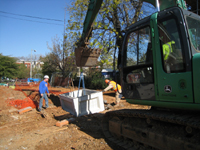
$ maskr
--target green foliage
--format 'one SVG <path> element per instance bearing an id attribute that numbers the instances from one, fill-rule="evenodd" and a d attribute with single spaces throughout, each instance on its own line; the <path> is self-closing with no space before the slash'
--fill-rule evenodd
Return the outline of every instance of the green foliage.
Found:
<path id="1" fill-rule="evenodd" d="M 101 71 L 96 69 L 97 70 L 91 70 L 89 74 L 89 75 L 84 78 L 85 82 L 85 87 L 89 89 L 104 89 L 107 85 L 105 84 L 105 80 L 102 75 Z"/>
<path id="2" fill-rule="evenodd" d="M 42 74 L 45 75 L 49 75 L 47 76 L 51 77 L 52 73 L 56 72 L 56 68 L 50 65 L 48 62 L 44 62 L 42 69 Z"/>
<path id="3" fill-rule="evenodd" d="M 19 78 L 28 78 L 30 74 L 30 69 L 29 69 L 23 64 L 18 64 L 18 71 L 16 77 Z"/>
<path id="4" fill-rule="evenodd" d="M 41 69 L 39 68 L 32 68 L 32 77 L 35 78 L 41 78 L 41 76 L 43 80 L 43 74 Z"/>
<path id="5" fill-rule="evenodd" d="M 107 49 L 103 49 L 100 56 L 99 66 L 102 68 L 111 68 L 113 64 L 113 56 L 112 55 L 113 51 L 112 50 L 108 52 L 108 50 Z"/>
<path id="6" fill-rule="evenodd" d="M 17 59 L 12 57 L 6 56 L 2 56 L 4 55 L 0 54 L 0 77 L 13 78 L 13 79 L 18 78 L 28 78 L 30 74 L 30 69 L 28 68 L 23 64 L 16 64 Z M 33 68 L 33 74 L 35 70 Z"/>
<path id="7" fill-rule="evenodd" d="M 100 89 L 98 90 L 106 88 L 107 84 L 106 86 L 105 81 L 104 77 L 103 77 L 101 72 L 100 69 L 90 69 L 89 74 L 88 72 L 87 76 L 84 76 L 84 78 L 85 88 L 90 89 L 96 89 L 94 90 Z M 74 81 L 74 85 L 77 86 L 79 85 L 79 82 L 80 78 L 75 77 L 73 83 Z M 80 86 L 82 87 L 82 82 L 81 80 Z"/>
<path id="8" fill-rule="evenodd" d="M 7 56 L 2 56 L 4 55 L 0 54 L 0 77 L 15 78 L 17 74 L 18 69 L 18 65 L 16 63 L 16 58 L 11 57 Z"/>

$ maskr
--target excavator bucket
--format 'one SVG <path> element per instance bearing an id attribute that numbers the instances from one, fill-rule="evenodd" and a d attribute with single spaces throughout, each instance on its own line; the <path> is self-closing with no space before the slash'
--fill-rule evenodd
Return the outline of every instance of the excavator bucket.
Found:
<path id="1" fill-rule="evenodd" d="M 95 65 L 96 65 L 98 57 L 99 57 L 101 50 L 102 49 L 93 49 L 85 47 L 80 47 L 75 49 L 76 65 L 79 67 L 91 67 Z"/>

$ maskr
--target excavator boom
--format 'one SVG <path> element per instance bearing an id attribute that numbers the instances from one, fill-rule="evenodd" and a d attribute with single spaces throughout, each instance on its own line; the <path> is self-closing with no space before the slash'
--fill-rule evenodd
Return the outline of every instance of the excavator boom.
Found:
<path id="1" fill-rule="evenodd" d="M 88 43 L 88 40 L 91 35 L 92 30 L 93 26 L 93 23 L 99 11 L 103 0 L 91 0 L 89 4 L 86 16 L 84 22 L 83 30 L 82 35 L 78 43 L 76 43 L 80 46 L 81 46 L 85 47 Z"/>
<path id="2" fill-rule="evenodd" d="M 98 49 L 92 49 L 87 47 L 88 43 L 89 45 L 88 39 L 89 41 L 89 37 L 91 37 L 91 33 L 93 28 L 93 23 L 100 8 L 103 0 L 90 0 L 90 1 L 87 12 L 84 22 L 84 25 L 82 35 L 78 43 L 77 42 L 78 48 L 75 49 L 76 63 L 76 65 L 80 67 L 84 66 L 87 67 L 94 66 L 97 62 L 97 60 L 100 54 L 101 50 L 97 48 Z"/>

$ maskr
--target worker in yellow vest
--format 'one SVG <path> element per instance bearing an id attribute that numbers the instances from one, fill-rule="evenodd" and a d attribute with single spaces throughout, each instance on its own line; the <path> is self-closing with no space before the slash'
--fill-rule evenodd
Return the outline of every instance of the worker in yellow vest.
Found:
<path id="1" fill-rule="evenodd" d="M 173 41 L 169 41 L 171 42 L 168 42 L 164 44 L 163 45 L 163 53 L 164 57 L 163 55 L 165 62 L 167 60 L 171 52 L 172 54 L 173 50 L 172 45 L 176 43 Z"/>
<path id="2" fill-rule="evenodd" d="M 163 45 L 163 53 L 164 63 L 164 67 L 166 72 L 168 73 L 172 72 L 170 71 L 174 69 L 170 68 L 173 67 L 175 62 L 173 61 L 177 59 L 176 58 L 172 53 L 173 53 L 173 49 L 175 46 L 175 42 L 173 41 L 169 41 L 171 42 L 168 42 L 164 44 Z"/>
<path id="3" fill-rule="evenodd" d="M 114 90 L 116 94 L 115 93 L 116 102 L 116 106 L 120 106 L 119 105 L 122 95 L 122 91 L 121 86 L 114 81 L 111 81 L 107 79 L 106 78 L 105 83 L 108 84 L 108 88 L 107 86 L 103 91 L 103 92 L 106 91 L 110 90 L 110 89 Z"/>

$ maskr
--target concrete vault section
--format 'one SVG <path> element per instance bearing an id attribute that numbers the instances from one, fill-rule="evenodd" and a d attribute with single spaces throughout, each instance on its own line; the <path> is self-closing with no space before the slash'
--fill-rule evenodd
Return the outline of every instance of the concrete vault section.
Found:
<path id="1" fill-rule="evenodd" d="M 80 116 L 90 114 L 97 113 L 104 110 L 103 95 L 102 91 L 98 91 L 86 89 L 82 89 L 84 90 L 79 90 L 67 93 L 61 94 L 59 95 L 62 108 L 66 111 L 77 117 Z"/>

